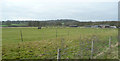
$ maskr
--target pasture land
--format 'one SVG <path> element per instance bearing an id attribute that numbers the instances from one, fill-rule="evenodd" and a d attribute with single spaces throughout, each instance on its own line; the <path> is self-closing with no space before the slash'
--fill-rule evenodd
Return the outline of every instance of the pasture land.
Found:
<path id="1" fill-rule="evenodd" d="M 117 29 L 112 29 L 108 28 L 104 29 L 96 28 L 47 28 L 37 29 L 37 27 L 19 27 L 17 28 L 3 28 L 2 31 L 2 58 L 5 59 L 56 59 L 57 57 L 57 50 L 58 48 L 61 49 L 61 54 L 60 52 L 61 58 L 62 59 L 87 59 L 91 58 L 91 41 L 95 40 L 94 41 L 94 44 L 92 56 L 97 58 L 100 59 L 116 59 L 118 55 L 117 54 L 117 46 L 113 48 L 115 49 L 114 51 L 111 47 L 107 52 L 106 50 L 105 54 L 97 55 L 102 52 L 104 52 L 108 47 L 109 49 L 109 37 L 111 37 L 111 45 L 116 45 L 117 41 L 118 31 Z M 23 41 L 21 41 L 21 35 L 20 30 L 22 33 Z"/>

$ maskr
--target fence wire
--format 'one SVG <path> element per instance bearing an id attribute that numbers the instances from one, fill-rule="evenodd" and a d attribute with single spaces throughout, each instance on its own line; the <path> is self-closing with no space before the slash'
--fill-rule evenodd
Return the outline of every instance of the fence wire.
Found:
<path id="1" fill-rule="evenodd" d="M 114 46 L 117 42 L 117 36 L 112 37 L 110 36 L 105 38 L 104 41 L 102 38 L 104 37 L 94 36 L 90 37 L 92 38 L 85 37 L 87 38 L 77 40 L 78 41 L 71 41 L 69 42 L 67 41 L 63 38 L 62 37 L 58 44 L 60 44 L 59 47 L 61 49 L 60 54 L 61 59 L 94 59 L 109 58 L 109 56 L 108 58 L 109 54 L 111 54 L 113 50 L 111 49 L 113 48 L 109 48 L 110 42 L 112 47 L 112 45 Z M 29 42 L 30 43 L 21 42 L 23 43 L 18 43 L 17 47 L 14 48 L 18 50 L 11 49 L 12 52 L 13 50 L 14 54 L 13 53 L 9 54 L 11 53 L 7 54 L 3 53 L 1 54 L 8 55 L 15 55 L 19 56 L 16 58 L 25 59 L 34 59 L 34 58 L 38 59 L 42 58 L 40 59 L 57 59 L 58 51 L 57 52 L 58 47 L 50 46 L 50 45 L 46 47 L 47 46 L 42 45 L 44 46 L 39 46 L 40 43 L 35 44 L 37 45 L 32 46 L 33 43 Z M 75 44 L 73 45 L 69 44 L 72 43 L 75 42 Z M 3 52 L 5 49 L 6 48 L 3 48 Z M 93 42 L 93 46 L 92 45 L 92 40 Z M 93 48 L 93 52 L 92 53 L 92 48 Z M 111 39 L 109 42 L 110 37 Z M 93 58 L 90 57 L 92 56 Z M 57 43 L 56 44 L 57 46 Z M 29 45 L 30 44 L 32 45 Z"/>

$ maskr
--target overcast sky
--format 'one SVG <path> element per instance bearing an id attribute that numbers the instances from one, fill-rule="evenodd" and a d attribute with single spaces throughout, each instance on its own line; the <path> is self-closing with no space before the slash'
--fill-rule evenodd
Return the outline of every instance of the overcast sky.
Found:
<path id="1" fill-rule="evenodd" d="M 117 20 L 118 14 L 118 0 L 1 0 L 0 5 L 0 9 L 1 7 L 0 11 L 1 15 L 0 13 L 0 19 L 3 20 L 30 20 L 28 19 L 38 20 L 61 19 L 73 19 L 81 21 L 85 21 L 89 20 L 94 21 L 113 20 Z"/>

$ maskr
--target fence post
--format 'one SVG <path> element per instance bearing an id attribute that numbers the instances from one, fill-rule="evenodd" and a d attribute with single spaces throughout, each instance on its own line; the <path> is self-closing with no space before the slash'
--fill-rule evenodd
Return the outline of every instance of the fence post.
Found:
<path id="1" fill-rule="evenodd" d="M 65 48 L 64 47 L 64 41 L 65 43 L 64 38 L 62 38 L 61 43 L 61 49 Z"/>
<path id="2" fill-rule="evenodd" d="M 21 37 L 21 41 L 23 41 L 22 31 L 20 30 Z"/>
<path id="3" fill-rule="evenodd" d="M 57 28 L 56 30 L 56 41 L 57 39 Z"/>
<path id="4" fill-rule="evenodd" d="M 109 39 L 109 48 L 111 48 L 111 42 L 112 36 L 110 36 Z"/>
<path id="5" fill-rule="evenodd" d="M 61 58 L 60 53 L 60 49 L 58 47 L 57 57 L 57 61 L 60 61 Z"/>
<path id="6" fill-rule="evenodd" d="M 94 40 L 92 40 L 91 49 L 91 59 L 93 59 L 93 50 L 94 44 Z"/>
<path id="7" fill-rule="evenodd" d="M 18 42 L 18 52 L 19 60 L 21 58 L 20 55 L 20 44 Z"/>
<path id="8" fill-rule="evenodd" d="M 43 41 L 45 37 L 44 30 L 42 34 L 43 34 Z"/>
<path id="9" fill-rule="evenodd" d="M 69 29 L 68 31 L 68 41 L 69 39 Z"/>
<path id="10" fill-rule="evenodd" d="M 81 40 L 81 34 L 80 37 L 79 43 L 81 44 L 79 44 L 80 48 L 79 52 L 80 51 L 79 53 L 80 55 L 80 58 L 83 58 L 83 49 L 82 51 L 83 44 L 82 46 L 83 42 Z"/>

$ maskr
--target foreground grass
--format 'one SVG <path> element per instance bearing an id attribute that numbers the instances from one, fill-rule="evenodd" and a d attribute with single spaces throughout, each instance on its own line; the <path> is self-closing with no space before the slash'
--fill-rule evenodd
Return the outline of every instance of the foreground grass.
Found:
<path id="1" fill-rule="evenodd" d="M 56 59 L 57 55 L 57 49 L 60 48 L 61 50 L 61 58 L 64 59 L 68 58 L 71 59 L 82 59 L 82 58 L 86 59 L 90 58 L 90 57 L 91 51 L 90 53 L 91 45 L 91 41 L 94 39 L 93 36 L 97 36 L 96 37 L 94 44 L 94 56 L 98 54 L 99 52 L 104 51 L 105 47 L 108 47 L 108 40 L 111 35 L 112 37 L 112 44 L 115 44 L 117 41 L 117 29 L 106 29 L 88 28 L 49 28 L 37 29 L 36 27 L 24 28 L 20 27 L 22 28 L 3 28 L 2 31 L 3 31 L 2 36 L 3 47 L 2 52 L 3 50 L 2 58 L 5 59 L 15 59 L 19 58 L 24 59 Z M 22 31 L 23 39 L 23 41 L 21 41 L 20 33 L 20 29 Z M 105 58 L 104 56 L 103 59 Z"/>

